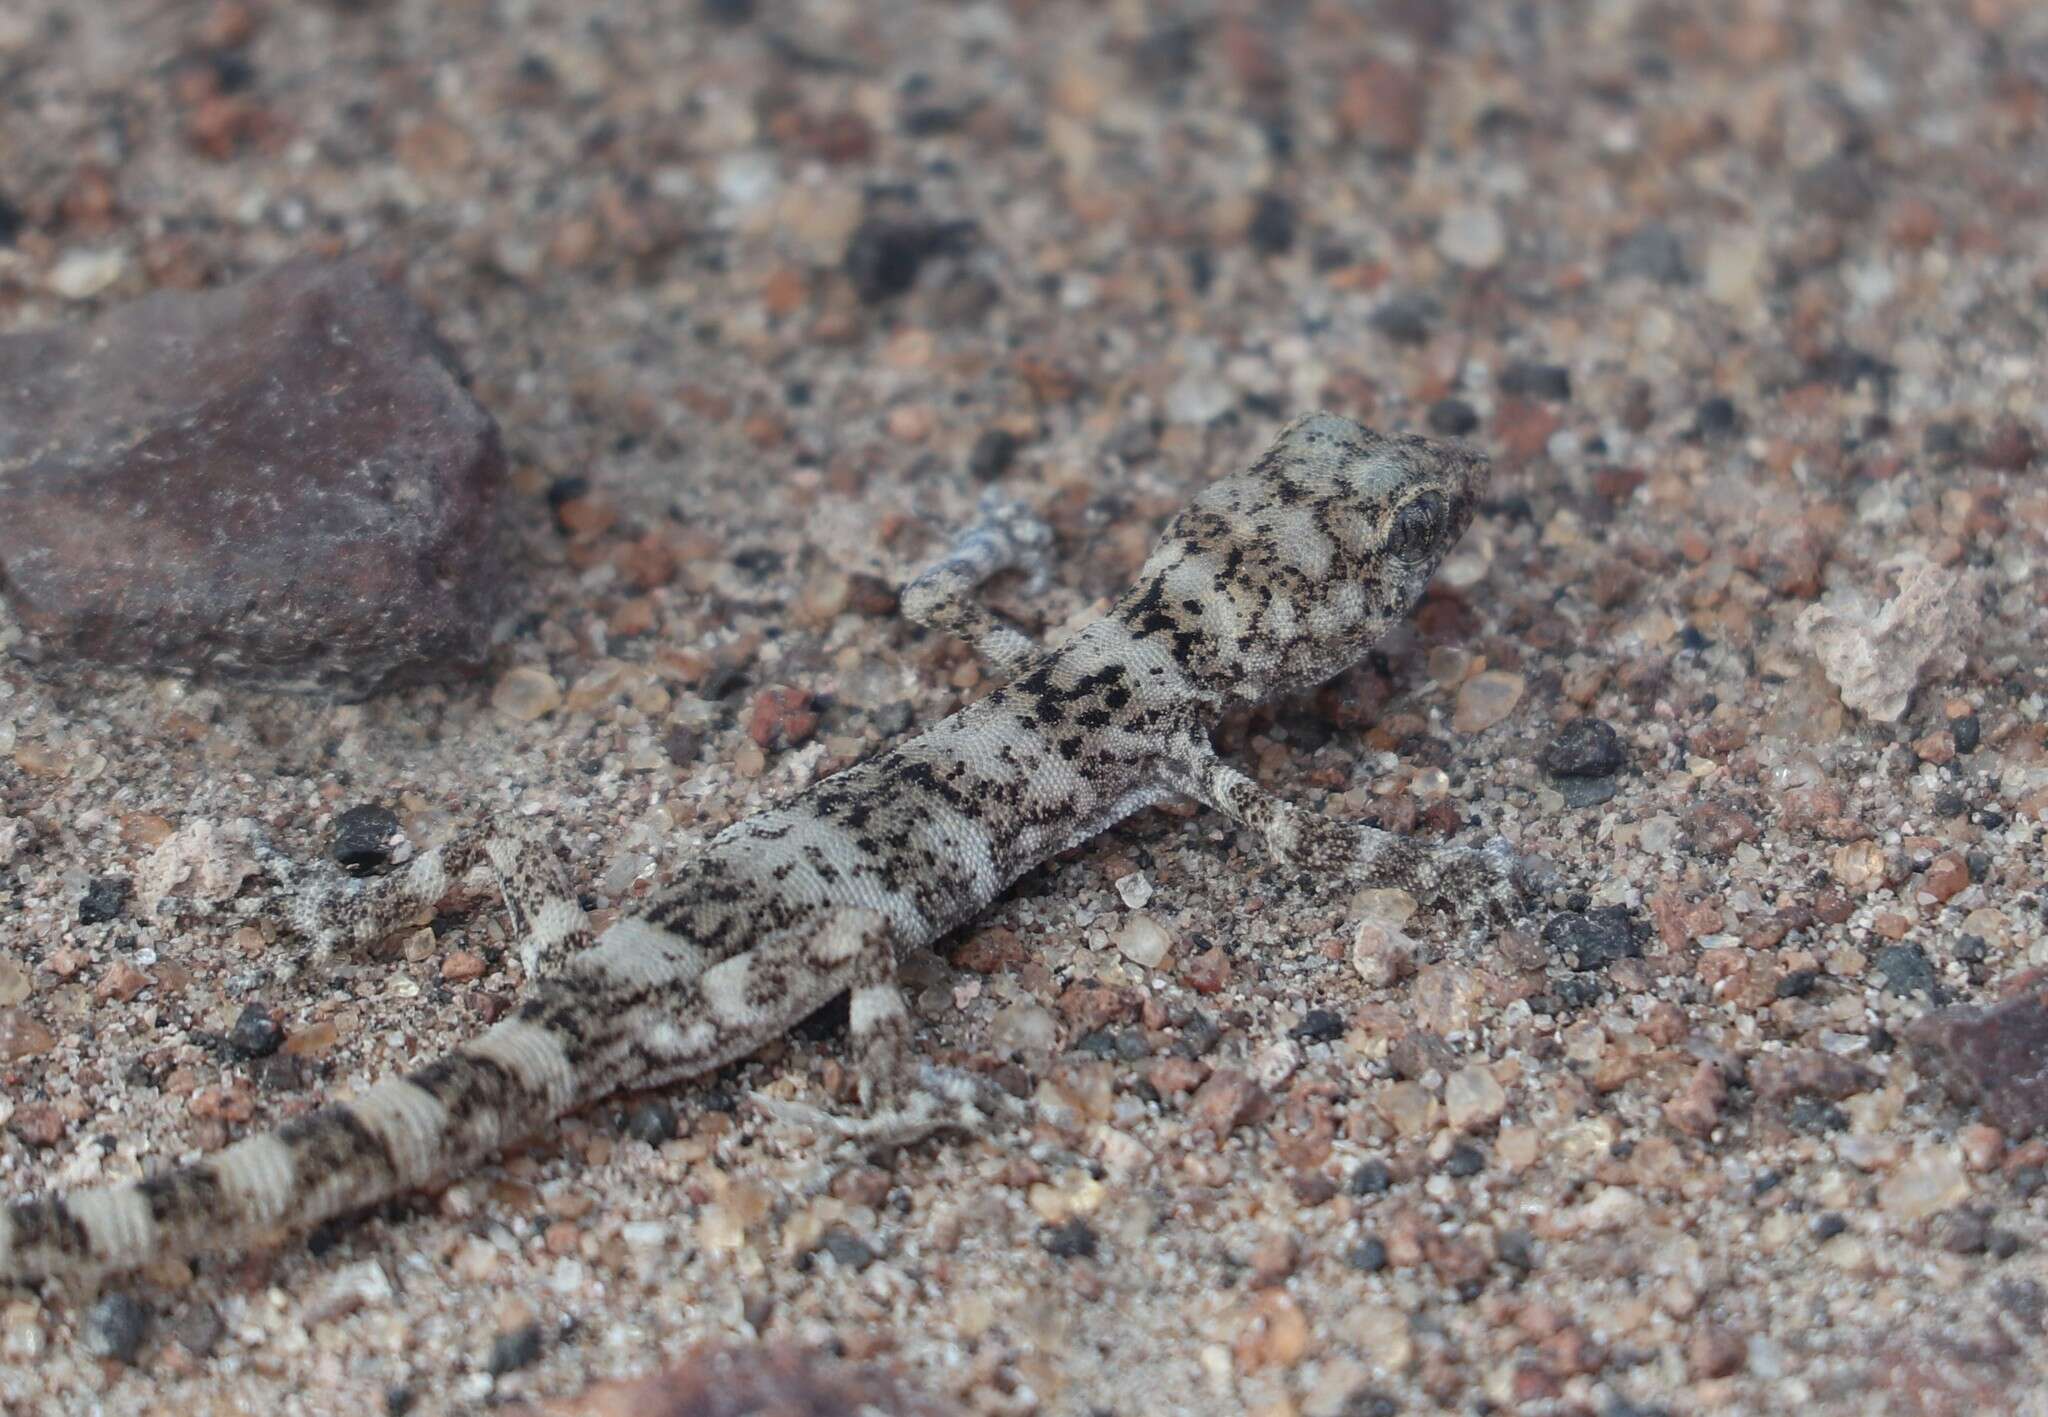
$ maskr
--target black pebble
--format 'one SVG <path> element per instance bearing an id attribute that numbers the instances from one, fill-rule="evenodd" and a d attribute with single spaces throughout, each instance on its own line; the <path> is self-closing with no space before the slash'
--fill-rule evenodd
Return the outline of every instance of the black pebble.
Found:
<path id="1" fill-rule="evenodd" d="M 1021 442 L 1014 433 L 1002 428 L 988 428 L 978 436 L 969 454 L 968 469 L 971 474 L 982 481 L 991 481 L 999 477 L 1011 467 Z"/>
<path id="2" fill-rule="evenodd" d="M 1950 818 L 1966 815 L 1969 809 L 1968 802 L 1961 792 L 1950 789 L 1938 791 L 1934 800 L 1935 811 L 1944 818 Z"/>
<path id="3" fill-rule="evenodd" d="M 1876 968 L 1885 979 L 1887 992 L 1903 996 L 1922 991 L 1932 996 L 1936 986 L 1936 973 L 1924 950 L 1916 945 L 1895 945 L 1879 950 L 1874 961 Z"/>
<path id="4" fill-rule="evenodd" d="M 1393 297 L 1373 311 L 1367 322 L 1376 331 L 1395 343 L 1412 345 L 1424 343 L 1428 336 L 1430 322 L 1438 312 L 1434 303 L 1423 296 L 1404 295 Z"/>
<path id="5" fill-rule="evenodd" d="M 1603 719 L 1582 716 L 1563 726 L 1541 754 L 1540 763 L 1547 773 L 1560 778 L 1602 778 L 1612 776 L 1626 765 L 1627 757 L 1615 729 Z"/>
<path id="6" fill-rule="evenodd" d="M 398 817 L 389 809 L 377 804 L 361 804 L 348 809 L 336 817 L 331 855 L 350 875 L 367 875 L 389 864 L 392 847 L 400 829 Z"/>
<path id="7" fill-rule="evenodd" d="M 1816 1240 L 1824 1242 L 1835 1237 L 1847 1229 L 1847 1222 L 1839 1213 L 1827 1212 L 1818 1217 L 1811 1230 Z"/>
<path id="8" fill-rule="evenodd" d="M 131 884 L 127 879 L 119 877 L 100 877 L 91 881 L 81 897 L 78 915 L 79 923 L 87 925 L 100 924 L 120 916 L 131 890 Z"/>
<path id="9" fill-rule="evenodd" d="M 1342 1037 L 1346 1029 L 1345 1019 L 1339 1014 L 1325 1009 L 1311 1009 L 1289 1033 L 1292 1038 L 1305 1042 L 1326 1042 Z"/>
<path id="10" fill-rule="evenodd" d="M 1819 976 L 1819 970 L 1809 968 L 1790 971 L 1779 979 L 1775 987 L 1775 995 L 1780 998 L 1803 997 L 1812 990 Z"/>
<path id="11" fill-rule="evenodd" d="M 1954 738 L 1956 751 L 1960 754 L 1973 753 L 1979 745 L 1981 736 L 1981 724 L 1976 714 L 1969 714 L 1950 721 L 1950 730 Z"/>
<path id="12" fill-rule="evenodd" d="M 1462 1178 L 1478 1174 L 1485 1166 L 1484 1154 L 1476 1147 L 1468 1143 L 1461 1143 L 1453 1148 L 1444 1164 L 1444 1171 L 1450 1176 Z"/>
<path id="13" fill-rule="evenodd" d="M 961 248 L 972 230 L 972 223 L 900 222 L 869 219 L 855 230 L 844 253 L 843 266 L 863 303 L 875 304 L 907 292 L 915 283 L 922 266 L 931 257 Z"/>
<path id="14" fill-rule="evenodd" d="M 1384 1161 L 1373 1159 L 1362 1162 L 1352 1173 L 1348 1182 L 1348 1188 L 1353 1195 L 1378 1195 L 1389 1191 L 1392 1181 L 1390 1169 Z"/>
<path id="15" fill-rule="evenodd" d="M 251 1059 L 268 1057 L 277 1051 L 284 1039 L 283 1030 L 265 1006 L 256 1002 L 245 1004 L 229 1034 L 230 1047 L 240 1056 Z"/>
<path id="16" fill-rule="evenodd" d="M 1457 398 L 1443 398 L 1431 405 L 1426 416 L 1428 426 L 1432 432 L 1441 436 L 1462 437 L 1475 430 L 1479 423 L 1478 415 L 1471 405 Z"/>
<path id="17" fill-rule="evenodd" d="M 702 10 L 708 18 L 724 24 L 741 24 L 752 18 L 755 12 L 754 0 L 700 0 Z"/>
<path id="18" fill-rule="evenodd" d="M 1566 912 L 1553 915 L 1542 929 L 1542 942 L 1555 955 L 1567 956 L 1573 969 L 1583 972 L 1602 969 L 1621 959 L 1642 957 L 1642 946 L 1626 907 L 1608 906 L 1580 913 Z"/>
<path id="19" fill-rule="evenodd" d="M 674 1108 L 665 1102 L 654 1101 L 635 1106 L 627 1115 L 625 1129 L 629 1136 L 653 1146 L 659 1146 L 674 1138 L 677 1133 L 677 1118 Z"/>
<path id="20" fill-rule="evenodd" d="M 83 1341 L 86 1351 L 96 1357 L 111 1358 L 125 1364 L 133 1364 L 146 1335 L 149 1319 L 147 1311 L 133 1298 L 123 1293 L 114 1293 L 105 1296 L 93 1305 L 86 1315 Z"/>
<path id="21" fill-rule="evenodd" d="M 20 209 L 3 195 L 0 195 L 0 247 L 13 247 L 26 221 Z"/>
<path id="22" fill-rule="evenodd" d="M 1346 1261 L 1352 1268 L 1369 1273 L 1375 1273 L 1384 1269 L 1389 1261 L 1385 1244 L 1376 1237 L 1367 1237 L 1351 1248 L 1346 1255 Z"/>
<path id="23" fill-rule="evenodd" d="M 386 1389 L 384 1397 L 384 1406 L 387 1417 L 406 1417 L 413 1409 L 417 1400 L 416 1395 L 411 1388 L 401 1385 L 394 1385 Z"/>
<path id="24" fill-rule="evenodd" d="M 1247 233 L 1253 248 L 1265 255 L 1281 255 L 1292 249 L 1296 234 L 1296 218 L 1292 203 L 1282 194 L 1269 191 L 1260 194 Z"/>
<path id="25" fill-rule="evenodd" d="M 1098 1238 L 1092 1227 L 1083 1219 L 1077 1217 L 1048 1227 L 1041 1233 L 1041 1243 L 1047 1252 L 1058 1258 L 1092 1258 L 1097 1252 Z"/>
<path id="26" fill-rule="evenodd" d="M 1733 401 L 1721 395 L 1707 399 L 1698 407 L 1693 431 L 1698 438 L 1712 439 L 1730 436 L 1739 431 L 1742 425 L 1741 416 Z"/>
<path id="27" fill-rule="evenodd" d="M 856 1271 L 864 1270 L 878 1257 L 872 1246 L 843 1227 L 833 1227 L 821 1237 L 819 1247 L 832 1256 L 840 1266 Z"/>
<path id="28" fill-rule="evenodd" d="M 1510 395 L 1560 402 L 1569 400 L 1571 393 L 1570 374 L 1565 366 L 1518 361 L 1505 366 L 1495 381 L 1500 391 Z"/>
<path id="29" fill-rule="evenodd" d="M 542 1348 L 542 1332 L 539 1324 L 528 1324 L 518 1329 L 500 1333 L 494 1337 L 487 1363 L 488 1371 L 495 1376 L 519 1370 L 531 1365 L 539 1358 Z"/>

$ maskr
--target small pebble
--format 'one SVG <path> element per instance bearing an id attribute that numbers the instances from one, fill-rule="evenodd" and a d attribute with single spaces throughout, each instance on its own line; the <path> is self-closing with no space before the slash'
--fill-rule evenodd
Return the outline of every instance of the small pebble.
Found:
<path id="1" fill-rule="evenodd" d="M 1094 1229 L 1082 1218 L 1075 1217 L 1047 1227 L 1041 1233 L 1041 1244 L 1049 1254 L 1062 1259 L 1093 1258 L 1097 1252 L 1098 1238 Z"/>
<path id="2" fill-rule="evenodd" d="M 1246 234 L 1254 249 L 1264 255 L 1273 256 L 1284 254 L 1294 246 L 1296 232 L 1296 218 L 1293 204 L 1282 194 L 1270 191 L 1259 194 Z"/>
<path id="3" fill-rule="evenodd" d="M 1617 279 L 1639 276 L 1661 284 L 1677 286 L 1690 283 L 1691 275 L 1682 244 L 1676 234 L 1661 223 L 1649 221 L 1624 238 L 1609 254 L 1607 269 L 1609 277 Z"/>
<path id="4" fill-rule="evenodd" d="M 1360 1163 L 1351 1173 L 1347 1185 L 1351 1194 L 1360 1196 L 1385 1194 L 1392 1184 L 1391 1170 L 1385 1161 L 1374 1158 Z"/>
<path id="5" fill-rule="evenodd" d="M 93 879 L 81 897 L 78 912 L 79 923 L 86 925 L 100 924 L 115 919 L 121 914 L 132 889 L 131 881 L 121 877 L 101 877 Z"/>
<path id="6" fill-rule="evenodd" d="M 1396 344 L 1419 345 L 1427 340 L 1430 327 L 1438 312 L 1436 304 L 1425 296 L 1405 295 L 1392 298 L 1377 307 L 1367 319 L 1371 328 Z"/>
<path id="7" fill-rule="evenodd" d="M 1454 1177 L 1463 1178 L 1478 1174 L 1485 1166 L 1484 1154 L 1476 1147 L 1469 1144 L 1459 1144 L 1453 1148 L 1443 1164 L 1445 1173 Z"/>
<path id="8" fill-rule="evenodd" d="M 528 1367 L 538 1360 L 542 1351 L 543 1335 L 538 1323 L 530 1323 L 513 1330 L 497 1334 L 493 1339 L 487 1362 L 487 1371 L 494 1376 L 499 1376 Z"/>
<path id="9" fill-rule="evenodd" d="M 865 1269 L 875 1261 L 877 1254 L 871 1245 L 845 1228 L 835 1226 L 824 1233 L 818 1245 L 842 1267 L 857 1272 Z"/>
<path id="10" fill-rule="evenodd" d="M 1327 1042 L 1343 1037 L 1347 1026 L 1342 1015 L 1327 1009 L 1311 1009 L 1290 1032 L 1290 1037 L 1304 1042 Z"/>
<path id="11" fill-rule="evenodd" d="M 1500 263 L 1507 251 L 1507 233 L 1499 213 L 1489 205 L 1460 205 L 1446 212 L 1438 230 L 1435 243 L 1438 253 L 1454 264 L 1475 270 L 1487 270 Z"/>
<path id="12" fill-rule="evenodd" d="M 1496 386 L 1503 394 L 1559 402 L 1568 401 L 1572 395 L 1569 370 L 1560 365 L 1523 362 L 1513 362 L 1504 367 L 1496 378 Z"/>
<path id="13" fill-rule="evenodd" d="M 1158 968 L 1164 961 L 1174 945 L 1174 936 L 1148 914 L 1137 912 L 1128 917 L 1116 936 L 1117 950 L 1126 958 L 1146 969 Z"/>
<path id="14" fill-rule="evenodd" d="M 1716 396 L 1708 399 L 1698 406 L 1693 430 L 1696 436 L 1709 440 L 1724 438 L 1737 433 L 1742 425 L 1742 419 L 1733 402 L 1725 397 Z"/>
<path id="15" fill-rule="evenodd" d="M 657 1147 L 673 1139 L 677 1134 L 677 1116 L 674 1107 L 663 1101 L 649 1101 L 634 1107 L 627 1115 L 625 1129 L 629 1136 Z"/>
<path id="16" fill-rule="evenodd" d="M 1464 437 L 1473 432 L 1479 425 L 1479 415 L 1468 402 L 1455 398 L 1444 398 L 1433 403 L 1428 410 L 1426 420 L 1431 433 L 1447 437 Z"/>
<path id="17" fill-rule="evenodd" d="M 244 1006 L 229 1034 L 229 1044 L 238 1055 L 250 1059 L 267 1057 L 275 1053 L 282 1044 L 284 1037 L 283 1029 L 263 1004 L 252 1002 Z"/>
<path id="18" fill-rule="evenodd" d="M 498 682 L 492 693 L 492 706 L 510 719 L 520 722 L 532 722 L 554 711 L 562 703 L 562 690 L 556 679 L 545 670 L 534 666 L 517 666 L 506 673 Z"/>
<path id="19" fill-rule="evenodd" d="M 968 467 L 969 473 L 981 481 L 993 481 L 1009 470 L 1021 443 L 1014 433 L 1002 428 L 988 428 L 979 435 L 969 454 Z"/>
<path id="20" fill-rule="evenodd" d="M 360 804 L 346 810 L 336 818 L 331 853 L 333 859 L 352 875 L 362 876 L 381 869 L 389 863 L 392 851 L 401 834 L 400 820 L 392 810 L 377 804 Z"/>
<path id="21" fill-rule="evenodd" d="M 1361 1240 L 1346 1252 L 1345 1261 L 1351 1268 L 1367 1273 L 1378 1273 L 1387 1267 L 1389 1258 L 1386 1244 L 1378 1238 L 1369 1236 Z"/>
<path id="22" fill-rule="evenodd" d="M 1917 945 L 1892 945 L 1877 951 L 1873 963 L 1884 979 L 1887 992 L 1903 996 L 1919 993 L 1932 995 L 1937 986 L 1936 970 L 1923 949 Z"/>
<path id="23" fill-rule="evenodd" d="M 1465 681 L 1458 693 L 1452 727 L 1460 733 L 1477 733 L 1497 725 L 1509 716 L 1521 700 L 1525 690 L 1525 680 L 1521 675 L 1503 671 L 1484 671 Z"/>
<path id="24" fill-rule="evenodd" d="M 82 1342 L 87 1352 L 96 1357 L 113 1359 L 124 1364 L 132 1364 L 139 1352 L 147 1332 L 149 1317 L 147 1312 L 135 1299 L 124 1293 L 112 1293 L 99 1299 L 86 1314 Z"/>
<path id="25" fill-rule="evenodd" d="M 1615 729 L 1603 719 L 1583 716 L 1564 725 L 1542 752 L 1539 763 L 1548 774 L 1560 778 L 1606 778 L 1618 772 L 1626 765 L 1627 758 Z"/>
<path id="26" fill-rule="evenodd" d="M 1626 907 L 1608 906 L 1585 912 L 1562 912 L 1551 917 L 1544 925 L 1541 939 L 1554 956 L 1565 958 L 1573 969 L 1583 972 L 1603 969 L 1622 959 L 1641 958 L 1643 950 Z"/>

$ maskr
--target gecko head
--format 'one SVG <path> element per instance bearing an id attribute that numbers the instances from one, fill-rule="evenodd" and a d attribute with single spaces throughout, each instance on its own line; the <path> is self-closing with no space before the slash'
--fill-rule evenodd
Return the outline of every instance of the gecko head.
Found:
<path id="1" fill-rule="evenodd" d="M 1176 657 L 1196 688 L 1230 697 L 1259 699 L 1326 679 L 1351 665 L 1418 602 L 1432 574 L 1469 526 L 1489 477 L 1486 457 L 1459 445 L 1412 436 L 1387 437 L 1344 417 L 1318 412 L 1293 420 L 1249 470 L 1212 485 L 1170 526 L 1125 605 L 1126 624 L 1147 635 L 1170 636 Z"/>

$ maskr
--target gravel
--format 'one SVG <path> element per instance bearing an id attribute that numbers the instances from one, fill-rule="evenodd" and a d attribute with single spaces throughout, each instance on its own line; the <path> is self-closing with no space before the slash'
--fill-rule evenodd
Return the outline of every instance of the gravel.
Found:
<path id="1" fill-rule="evenodd" d="M 1465 845 L 1499 834 L 1550 863 L 1555 881 L 1512 927 L 1453 923 L 1428 902 L 1272 869 L 1255 835 L 1169 803 L 1040 867 L 957 939 L 903 962 L 919 1052 L 1017 1096 L 1030 1122 L 872 1157 L 829 1152 L 745 1102 L 755 1092 L 854 1107 L 842 1011 L 709 1080 L 600 1102 L 456 1181 L 284 1243 L 111 1280 L 159 1319 L 126 1365 L 94 1356 L 92 1299 L 26 1290 L 0 1303 L 0 1406 L 29 1412 L 374 1411 L 396 1390 L 422 1412 L 562 1407 L 613 1378 L 698 1394 L 831 1353 L 960 1411 L 1075 1413 L 2006 1411 L 2043 1389 L 2048 1162 L 2039 1077 L 2044 878 L 2048 369 L 2039 358 L 2040 6 L 1755 3 L 1705 25 L 1686 6 L 1235 5 L 1177 25 L 1135 6 L 944 5 L 652 6 L 72 5 L 26 0 L 0 19 L 11 106 L 1 156 L 0 332 L 74 328 L 157 291 L 214 290 L 298 256 L 351 256 L 424 309 L 501 433 L 505 460 L 486 674 L 344 702 L 106 670 L 59 678 L 11 604 L 0 618 L 0 1109 L 4 1193 L 151 1174 L 422 1064 L 516 1009 L 526 983 L 482 872 L 386 942 L 308 960 L 255 841 L 324 876 L 349 809 L 378 805 L 419 850 L 473 823 L 516 823 L 556 845 L 602 929 L 713 834 L 994 688 L 965 648 L 895 620 L 890 596 L 997 487 L 1043 510 L 1058 535 L 1050 585 L 996 581 L 991 600 L 1034 634 L 1064 639 L 1120 595 L 1167 516 L 1309 406 L 1472 441 L 1495 460 L 1490 497 L 1408 625 L 1337 683 L 1221 720 L 1219 752 L 1307 811 Z M 1859 593 L 1884 602 L 1916 562 L 1958 578 L 1981 622 L 1960 669 L 1931 673 L 1892 724 L 1866 720 L 1796 633 L 1803 611 Z M 258 1000 L 285 1035 L 267 1059 L 222 1045 Z M 323 1313 L 335 1277 L 370 1260 L 392 1281 Z M 79 923 L 95 879 L 137 883 L 119 915 Z M 545 1335 L 523 1366 L 486 1371 L 496 1336 Z M 1353 966 L 1362 918 L 1413 946 Z M 873 1251 L 865 1267 L 805 1258 L 838 1231 Z M 1118 948 L 1139 909 L 1171 948 Z M 1962 1213 L 1983 1216 L 1982 1248 L 1941 1242 Z M 210 1343 L 178 1337 L 191 1305 L 218 1314 Z M 692 1360 L 701 1340 L 746 1333 L 737 1357 Z"/>

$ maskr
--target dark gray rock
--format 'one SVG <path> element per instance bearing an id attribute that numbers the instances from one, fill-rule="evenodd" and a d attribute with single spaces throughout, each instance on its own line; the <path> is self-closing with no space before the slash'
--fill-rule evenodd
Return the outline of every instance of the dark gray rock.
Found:
<path id="1" fill-rule="evenodd" d="M 85 325 L 0 337 L 0 572 L 12 612 L 43 644 L 45 662 L 75 660 L 218 677 L 263 687 L 361 697 L 393 684 L 445 677 L 481 667 L 504 576 L 494 530 L 504 465 L 493 420 L 464 389 L 459 371 L 418 307 L 357 264 L 294 260 L 226 290 L 150 295 Z"/>

